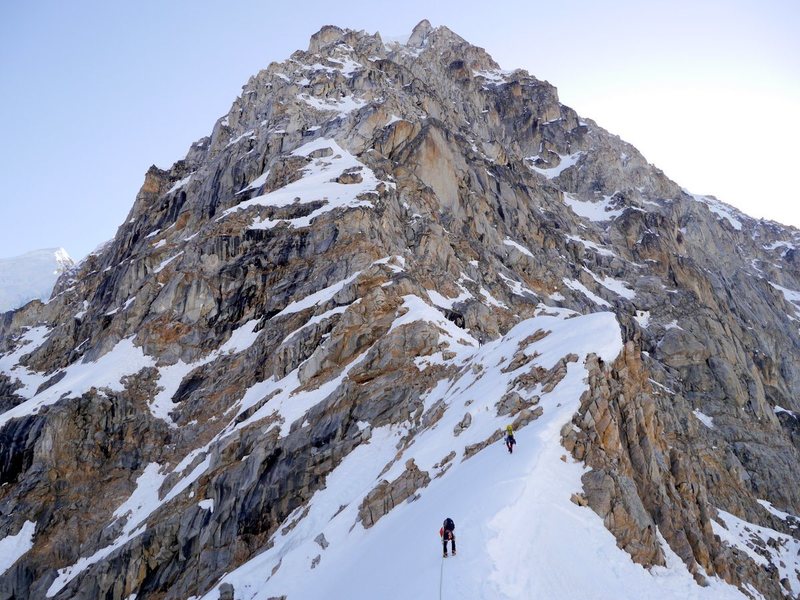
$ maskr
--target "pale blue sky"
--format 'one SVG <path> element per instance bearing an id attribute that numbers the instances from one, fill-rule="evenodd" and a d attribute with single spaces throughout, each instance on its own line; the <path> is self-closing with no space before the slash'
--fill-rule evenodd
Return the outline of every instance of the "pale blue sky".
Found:
<path id="1" fill-rule="evenodd" d="M 405 34 L 422 18 L 447 27 L 488 50 L 504 69 L 522 67 L 558 86 L 561 101 L 637 146 L 649 160 L 691 191 L 712 194 L 753 214 L 800 226 L 800 198 L 794 178 L 800 157 L 800 1 L 601 2 L 578 0 L 535 2 L 307 1 L 299 2 L 140 0 L 136 2 L 7 0 L 0 4 L 0 106 L 5 123 L 0 151 L 0 214 L 3 221 L 0 257 L 16 255 L 35 248 L 63 246 L 77 259 L 113 235 L 126 216 L 150 163 L 165 167 L 183 157 L 191 142 L 209 133 L 214 121 L 225 112 L 251 74 L 305 46 L 310 35 L 327 23 L 389 35 Z"/>

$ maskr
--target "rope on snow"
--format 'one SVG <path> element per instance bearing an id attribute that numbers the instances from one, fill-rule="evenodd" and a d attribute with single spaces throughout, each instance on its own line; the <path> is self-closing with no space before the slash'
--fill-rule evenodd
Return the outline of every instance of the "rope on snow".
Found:
<path id="1" fill-rule="evenodd" d="M 444 555 L 441 560 L 440 573 L 439 597 L 439 600 L 442 600 L 442 591 L 443 573 Z"/>

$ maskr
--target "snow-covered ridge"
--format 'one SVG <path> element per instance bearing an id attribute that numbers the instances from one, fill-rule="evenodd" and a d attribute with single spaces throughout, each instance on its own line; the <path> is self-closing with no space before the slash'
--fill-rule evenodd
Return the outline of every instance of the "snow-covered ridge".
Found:
<path id="1" fill-rule="evenodd" d="M 58 277 L 65 271 L 74 266 L 74 262 L 64 248 L 53 248 L 32 251 L 19 256 L 0 259 L 0 312 L 17 309 L 33 299 L 48 300 Z"/>

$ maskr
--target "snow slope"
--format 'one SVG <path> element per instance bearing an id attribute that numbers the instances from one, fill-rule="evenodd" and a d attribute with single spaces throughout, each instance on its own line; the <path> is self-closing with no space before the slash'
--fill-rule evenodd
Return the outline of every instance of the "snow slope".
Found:
<path id="1" fill-rule="evenodd" d="M 393 598 L 509 599 L 744 598 L 738 590 L 712 577 L 708 588 L 700 587 L 662 538 L 668 566 L 648 570 L 632 562 L 594 512 L 570 502 L 571 495 L 582 490 L 583 465 L 570 459 L 560 442 L 562 426 L 570 421 L 587 387 L 585 361 L 591 352 L 611 362 L 623 349 L 619 324 L 611 311 L 580 315 L 569 310 L 541 305 L 537 317 L 520 322 L 501 338 L 482 345 L 447 320 L 421 297 L 405 296 L 405 311 L 394 320 L 392 331 L 420 320 L 435 323 L 455 356 L 446 360 L 440 353 L 416 361 L 421 372 L 439 363 L 459 367 L 458 375 L 440 380 L 423 399 L 425 411 L 443 403 L 446 409 L 439 420 L 414 432 L 409 422 L 372 430 L 370 439 L 345 457 L 310 501 L 287 518 L 263 552 L 219 580 L 233 584 L 237 600 L 264 600 L 285 595 L 289 600 Z M 150 464 L 138 479 L 134 493 L 115 510 L 115 518 L 125 519 L 123 532 L 107 546 L 60 570 L 47 593 L 53 595 L 97 561 L 106 559 L 148 528 L 148 516 L 183 493 L 210 465 L 208 456 L 192 469 L 191 465 L 209 446 L 193 452 L 171 471 L 182 476 L 162 497 L 158 492 L 169 473 L 160 464 Z M 122 376 L 152 363 L 125 339 L 95 363 L 73 365 L 61 382 L 8 412 L 30 414 L 68 390 L 74 394 L 93 384 L 114 387 Z M 403 472 L 409 458 L 432 477 L 430 483 L 366 529 L 358 517 L 361 502 L 381 480 L 395 481 Z M 277 410 L 285 417 L 277 427 L 286 428 L 348 377 L 349 368 L 319 389 L 297 393 L 290 407 L 281 404 L 298 386 L 296 370 L 279 382 L 268 380 L 241 401 L 242 410 L 275 387 L 286 387 L 261 410 Z M 537 395 L 543 415 L 518 431 L 516 451 L 509 456 L 501 439 L 466 458 L 467 448 L 484 441 L 513 420 L 497 414 L 496 403 L 511 389 L 530 402 Z M 544 394 L 540 384 L 528 390 L 517 387 L 516 378 L 535 365 L 550 370 L 571 352 L 579 357 L 552 391 Z M 443 561 L 437 529 L 447 515 L 455 520 L 459 555 Z M 0 542 L 9 549 L 9 565 L 29 548 L 30 528 Z M 236 352 L 253 341 L 252 323 L 247 323 L 223 347 Z M 26 351 L 42 343 L 48 331 L 28 331 Z M 468 411 L 472 423 L 458 435 L 454 433 Z M 531 361 L 516 368 L 508 368 L 522 353 Z M 197 498 L 198 505 L 213 511 L 212 499 Z M 219 595 L 217 584 L 202 600 L 216 600 Z M 411 432 L 414 436 L 411 445 L 399 444 Z M 446 466 L 443 459 L 453 451 L 456 458 Z M 16 354 L 3 357 L 13 363 Z"/>
<path id="2" fill-rule="evenodd" d="M 323 205 L 305 216 L 292 219 L 263 219 L 257 216 L 251 225 L 251 229 L 270 229 L 281 223 L 286 223 L 295 228 L 307 227 L 319 215 L 340 208 L 371 207 L 372 203 L 368 198 L 372 195 L 377 194 L 376 189 L 380 183 L 373 171 L 365 166 L 355 157 L 340 146 L 333 139 L 319 138 L 296 149 L 291 155 L 308 157 L 316 151 L 329 151 L 329 156 L 315 158 L 303 171 L 303 177 L 272 192 L 250 199 L 226 210 L 220 219 L 236 212 L 256 206 L 285 207 L 291 205 L 323 200 Z M 353 184 L 341 184 L 335 178 L 346 172 L 361 175 L 361 181 Z M 260 180 L 265 177 L 266 172 L 241 191 L 257 187 Z M 394 186 L 389 181 L 383 185 Z"/>
<path id="3" fill-rule="evenodd" d="M 66 270 L 74 265 L 73 261 L 63 248 L 53 248 L 37 250 L 15 257 L 0 259 L 0 313 L 18 308 L 34 299 L 48 300 L 58 276 Z"/>
<path id="4" fill-rule="evenodd" d="M 36 526 L 32 521 L 26 521 L 20 531 L 15 535 L 10 535 L 0 539 L 0 576 L 4 573 L 23 555 L 33 546 L 33 537 Z"/>
<path id="5" fill-rule="evenodd" d="M 441 400 L 448 406 L 444 416 L 430 428 L 417 433 L 412 444 L 396 457 L 399 440 L 409 432 L 405 426 L 388 426 L 373 431 L 370 443 L 359 446 L 328 476 L 325 488 L 315 493 L 304 516 L 301 509 L 289 516 L 273 538 L 275 544 L 219 581 L 233 584 L 237 599 L 260 600 L 286 595 L 289 600 L 397 598 L 503 599 L 536 598 L 560 599 L 682 598 L 744 598 L 738 590 L 713 578 L 709 588 L 700 587 L 663 540 L 668 566 L 647 570 L 632 562 L 594 512 L 571 503 L 570 496 L 581 489 L 582 465 L 573 461 L 560 444 L 560 430 L 578 408 L 580 396 L 587 387 L 584 361 L 591 352 L 610 362 L 622 351 L 620 329 L 612 312 L 578 316 L 570 311 L 548 308 L 547 313 L 519 323 L 501 339 L 478 347 L 460 346 L 456 360 L 465 367 L 454 381 L 442 380 L 424 400 L 426 409 Z M 496 416 L 495 404 L 516 376 L 531 364 L 505 374 L 502 369 L 519 350 L 534 358 L 534 363 L 548 370 L 569 353 L 576 353 L 580 360 L 568 364 L 567 374 L 552 392 L 519 391 L 524 397 L 540 394 L 544 415 L 519 431 L 517 451 L 509 456 L 501 440 L 463 461 L 465 447 L 486 439 L 512 419 Z M 358 519 L 359 504 L 381 479 L 392 481 L 400 475 L 410 457 L 433 478 L 414 501 L 401 503 L 368 530 Z M 456 521 L 458 556 L 442 560 L 438 529 L 447 515 Z M 451 467 L 439 478 L 436 465 L 451 451 L 457 452 Z M 468 410 L 472 415 L 472 424 L 456 438 L 454 428 Z M 539 330 L 551 333 L 533 344 L 526 339 Z M 216 600 L 219 592 L 214 588 L 202 600 Z M 415 315 L 425 318 L 422 308 Z"/>

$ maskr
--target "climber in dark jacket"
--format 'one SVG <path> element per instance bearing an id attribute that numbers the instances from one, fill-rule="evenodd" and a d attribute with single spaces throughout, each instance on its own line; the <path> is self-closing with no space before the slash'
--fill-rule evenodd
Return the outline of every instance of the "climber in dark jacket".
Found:
<path id="1" fill-rule="evenodd" d="M 444 520 L 442 528 L 440 528 L 440 535 L 443 545 L 443 556 L 448 557 L 447 546 L 447 541 L 450 540 L 451 544 L 451 550 L 453 555 L 456 556 L 456 545 L 454 531 L 455 526 L 453 520 L 449 517 Z"/>

